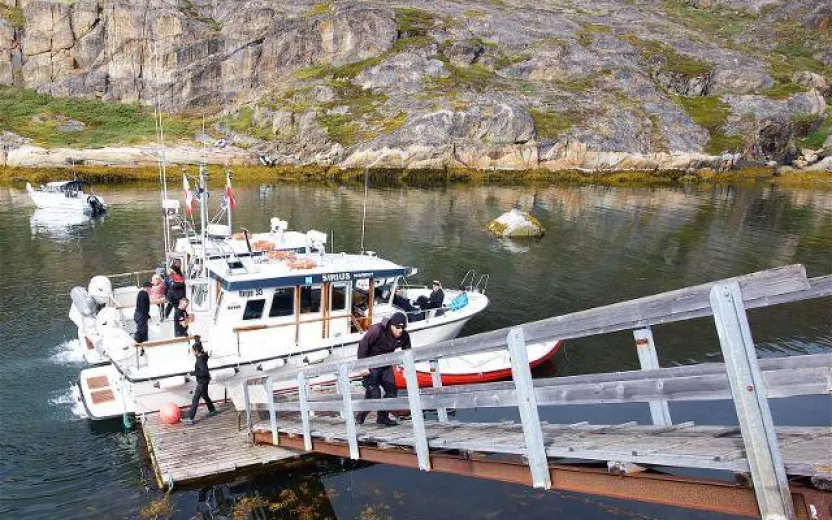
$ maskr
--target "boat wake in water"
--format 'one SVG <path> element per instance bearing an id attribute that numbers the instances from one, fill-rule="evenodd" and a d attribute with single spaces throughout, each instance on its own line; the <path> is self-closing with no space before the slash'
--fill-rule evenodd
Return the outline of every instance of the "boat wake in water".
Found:
<path id="1" fill-rule="evenodd" d="M 78 339 L 72 339 L 62 343 L 53 349 L 53 354 L 49 359 L 56 364 L 66 365 L 67 364 L 77 364 L 85 362 L 84 357 L 80 342 Z"/>
<path id="2" fill-rule="evenodd" d="M 49 402 L 52 405 L 60 408 L 64 408 L 68 407 L 73 417 L 81 419 L 86 419 L 88 416 L 81 400 L 80 390 L 76 384 L 73 384 L 63 392 L 55 392 L 56 396 L 50 399 Z"/>

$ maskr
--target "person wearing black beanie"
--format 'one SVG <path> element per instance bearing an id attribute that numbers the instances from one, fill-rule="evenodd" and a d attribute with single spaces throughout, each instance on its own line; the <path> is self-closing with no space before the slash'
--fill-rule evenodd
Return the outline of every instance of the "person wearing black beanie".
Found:
<path id="1" fill-rule="evenodd" d="M 389 353 L 394 351 L 398 348 L 405 349 L 411 349 L 410 336 L 406 330 L 407 322 L 406 316 L 401 312 L 396 312 L 390 318 L 386 318 L 371 327 L 359 342 L 357 357 L 360 359 Z M 381 398 L 381 389 L 384 389 L 384 398 L 392 398 L 397 396 L 397 389 L 392 366 L 371 368 L 369 375 L 365 376 L 362 382 L 365 389 L 365 399 L 376 399 Z M 391 419 L 388 411 L 377 411 L 377 423 L 388 426 L 397 425 L 396 421 Z M 363 424 L 369 412 L 364 411 L 356 413 L 356 420 L 359 424 Z"/>

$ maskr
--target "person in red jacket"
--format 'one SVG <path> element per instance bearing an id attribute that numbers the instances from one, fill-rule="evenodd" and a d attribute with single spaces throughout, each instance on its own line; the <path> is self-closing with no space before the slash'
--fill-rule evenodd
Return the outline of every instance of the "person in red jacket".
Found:
<path id="1" fill-rule="evenodd" d="M 390 353 L 398 348 L 405 349 L 411 349 L 410 337 L 406 330 L 407 320 L 404 314 L 396 311 L 390 318 L 386 318 L 371 327 L 359 342 L 357 357 L 360 359 Z M 392 366 L 371 368 L 369 375 L 365 376 L 362 382 L 365 389 L 365 399 L 376 399 L 381 398 L 381 389 L 384 388 L 384 398 L 392 398 L 397 396 L 397 389 Z M 377 411 L 377 423 L 388 426 L 396 425 L 398 423 L 391 419 L 388 411 Z M 363 424 L 369 412 L 364 411 L 356 413 L 356 420 L 358 424 Z"/>

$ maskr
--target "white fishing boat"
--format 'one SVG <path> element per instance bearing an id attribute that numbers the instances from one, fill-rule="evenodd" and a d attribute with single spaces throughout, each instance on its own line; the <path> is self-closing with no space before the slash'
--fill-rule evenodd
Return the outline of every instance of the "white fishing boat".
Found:
<path id="1" fill-rule="evenodd" d="M 83 344 L 109 359 L 108 364 L 83 370 L 78 384 L 89 418 L 100 419 L 155 412 L 168 403 L 189 406 L 193 384 L 189 376 L 195 362 L 189 348 L 194 334 L 199 334 L 210 355 L 209 365 L 213 381 L 210 389 L 212 398 L 223 400 L 238 389 L 242 380 L 287 364 L 299 365 L 355 357 L 357 345 L 367 328 L 400 310 L 391 303 L 395 289 L 402 285 L 406 299 L 414 299 L 431 292 L 427 287 L 406 286 L 402 279 L 414 270 L 370 254 L 328 253 L 322 251 L 224 257 L 206 260 L 208 279 L 192 279 L 188 287 L 195 318 L 189 329 L 190 337 L 174 337 L 171 322 L 163 322 L 153 315 L 147 343 L 136 344 L 131 336 L 133 307 L 138 286 L 112 290 L 106 277 L 97 277 L 91 282 L 92 297 L 75 288 L 70 316 L 83 332 Z M 489 298 L 475 290 L 448 290 L 444 300 L 450 304 L 426 312 L 407 326 L 415 348 L 456 337 L 467 321 L 487 307 Z"/>
<path id="2" fill-rule="evenodd" d="M 93 193 L 89 182 L 76 180 L 48 182 L 36 189 L 29 183 L 25 184 L 27 193 L 38 208 L 66 212 L 70 212 L 93 216 L 99 215 L 108 210 L 103 198 Z"/>

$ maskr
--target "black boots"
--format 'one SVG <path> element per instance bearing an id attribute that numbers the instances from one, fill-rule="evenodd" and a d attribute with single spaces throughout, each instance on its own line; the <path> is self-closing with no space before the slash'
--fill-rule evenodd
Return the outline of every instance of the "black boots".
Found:
<path id="1" fill-rule="evenodd" d="M 355 415 L 355 420 L 356 424 L 364 424 L 366 418 L 369 414 L 369 412 L 365 411 L 361 411 L 363 412 L 357 412 Z"/>
<path id="2" fill-rule="evenodd" d="M 385 411 L 381 411 L 383 412 L 378 412 L 377 417 L 377 423 L 386 426 L 395 426 L 399 423 L 389 417 L 389 412 Z"/>

